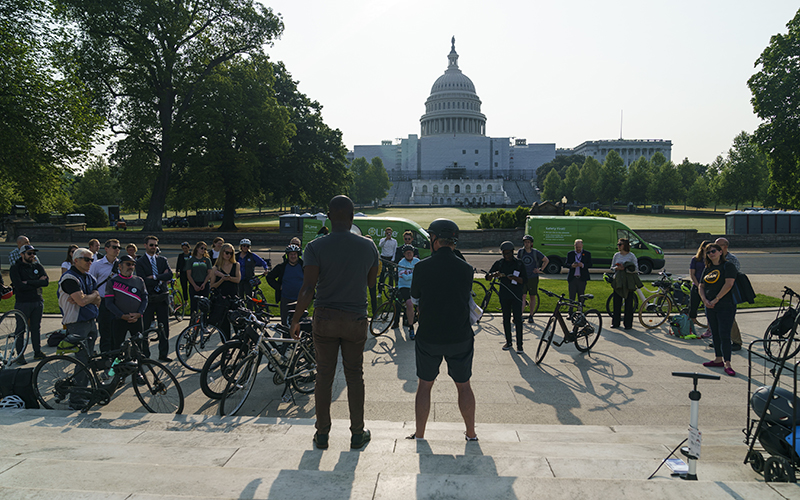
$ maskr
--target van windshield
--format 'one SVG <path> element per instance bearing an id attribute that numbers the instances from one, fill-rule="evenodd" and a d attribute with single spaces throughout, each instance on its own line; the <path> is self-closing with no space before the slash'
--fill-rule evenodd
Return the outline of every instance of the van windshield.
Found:
<path id="1" fill-rule="evenodd" d="M 617 229 L 617 235 L 618 239 L 628 239 L 630 242 L 631 249 L 645 249 L 646 247 L 636 234 L 631 231 L 623 229 Z"/>

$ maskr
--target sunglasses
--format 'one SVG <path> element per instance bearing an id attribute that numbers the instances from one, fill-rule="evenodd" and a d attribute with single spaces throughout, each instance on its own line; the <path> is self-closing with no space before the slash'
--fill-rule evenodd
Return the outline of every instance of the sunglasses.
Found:
<path id="1" fill-rule="evenodd" d="M 624 246 L 624 244 L 622 243 L 618 243 L 617 246 L 619 247 L 620 246 Z"/>
<path id="2" fill-rule="evenodd" d="M 114 245 L 110 246 L 110 248 L 115 250 L 119 250 L 122 248 L 119 246 L 112 246 Z"/>
<path id="3" fill-rule="evenodd" d="M 224 251 L 223 253 L 226 255 L 231 255 L 234 253 L 230 251 Z"/>
<path id="4" fill-rule="evenodd" d="M 250 248 L 250 245 L 240 245 L 241 248 Z"/>
<path id="5" fill-rule="evenodd" d="M 91 262 L 94 260 L 90 257 L 80 257 L 77 259 L 87 262 Z"/>
<path id="6" fill-rule="evenodd" d="M 718 252 L 718 250 L 714 248 L 710 249 L 705 252 L 710 255 Z"/>
<path id="7" fill-rule="evenodd" d="M 205 250 L 208 248 L 204 246 L 203 246 L 198 248 L 201 250 Z"/>
<path id="8" fill-rule="evenodd" d="M 26 252 L 26 255 L 29 256 L 35 256 L 36 254 L 36 252 L 35 252 L 29 251 L 31 252 Z"/>
<path id="9" fill-rule="evenodd" d="M 123 266 L 134 267 L 135 265 L 135 263 L 131 262 L 125 262 L 122 264 Z"/>
<path id="10" fill-rule="evenodd" d="M 147 247 L 156 247 L 159 245 L 155 244 L 148 244 Z"/>

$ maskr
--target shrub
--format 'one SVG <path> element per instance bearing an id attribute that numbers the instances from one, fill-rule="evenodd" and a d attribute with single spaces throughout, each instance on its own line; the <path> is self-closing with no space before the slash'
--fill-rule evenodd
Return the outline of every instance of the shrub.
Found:
<path id="1" fill-rule="evenodd" d="M 582 207 L 575 215 L 578 216 L 586 216 L 603 217 L 607 218 L 616 219 L 616 216 L 609 213 L 609 212 L 597 209 L 598 210 L 591 210 L 586 207 Z"/>
<path id="2" fill-rule="evenodd" d="M 107 213 L 97 204 L 90 203 L 76 206 L 75 213 L 81 213 L 85 214 L 87 227 L 104 227 L 109 226 L 109 221 Z"/>
<path id="3" fill-rule="evenodd" d="M 512 229 L 525 226 L 526 218 L 529 213 L 529 209 L 518 205 L 516 210 L 510 211 L 503 209 L 498 209 L 494 211 L 481 214 L 477 223 L 477 229 Z"/>

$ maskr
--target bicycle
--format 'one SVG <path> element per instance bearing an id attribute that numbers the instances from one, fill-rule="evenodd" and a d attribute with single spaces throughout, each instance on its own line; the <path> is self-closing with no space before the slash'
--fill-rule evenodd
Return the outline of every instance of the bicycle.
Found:
<path id="1" fill-rule="evenodd" d="M 775 319 L 767 328 L 764 335 L 764 349 L 769 358 L 776 362 L 783 362 L 796 356 L 800 350 L 800 339 L 797 335 L 800 318 L 800 295 L 788 287 L 784 287 L 781 303 Z M 792 305 L 793 299 L 797 299 L 796 303 Z"/>
<path id="2" fill-rule="evenodd" d="M 406 305 L 401 296 L 397 287 L 389 287 L 388 294 L 389 299 L 378 307 L 371 317 L 369 326 L 371 334 L 376 337 L 381 335 L 387 331 L 390 326 L 397 328 L 399 325 L 400 318 L 405 316 L 406 312 Z M 417 308 L 414 304 L 414 324 L 418 320 Z"/>
<path id="3" fill-rule="evenodd" d="M 540 288 L 540 292 L 557 299 L 556 306 L 544 329 L 538 345 L 534 361 L 537 365 L 542 362 L 549 348 L 551 343 L 559 347 L 564 344 L 572 342 L 580 352 L 589 352 L 595 345 L 599 339 L 602 328 L 602 314 L 595 309 L 584 310 L 584 302 L 595 297 L 591 294 L 581 295 L 578 301 L 569 300 L 565 295 L 558 295 L 552 292 Z M 567 318 L 572 324 L 571 330 L 567 327 L 564 317 L 561 312 L 562 307 L 568 307 L 575 310 Z M 564 339 L 560 342 L 553 342 L 556 325 L 561 327 Z"/>
<path id="4" fill-rule="evenodd" d="M 316 377 L 316 361 L 313 340 L 310 332 L 301 331 L 300 339 L 270 337 L 265 343 L 266 324 L 252 316 L 244 320 L 258 330 L 258 339 L 249 352 L 235 367 L 231 374 L 219 404 L 219 412 L 221 416 L 234 415 L 241 409 L 253 388 L 262 358 L 265 354 L 268 359 L 268 369 L 275 372 L 273 382 L 277 385 L 284 384 L 283 400 L 287 401 L 286 392 L 290 392 L 290 400 L 294 400 L 292 389 L 303 394 L 313 393 Z M 274 324 L 269 327 L 277 333 L 288 334 L 289 328 L 284 325 Z M 291 351 L 282 356 L 275 343 L 281 343 L 291 346 Z"/>
<path id="5" fill-rule="evenodd" d="M 26 349 L 29 336 L 29 332 L 27 320 L 23 313 L 15 308 L 3 314 L 0 318 L 0 370 L 17 362 Z M 17 340 L 21 337 L 16 332 L 23 326 L 21 335 L 23 344 L 21 350 L 16 348 Z M 14 356 L 15 348 L 18 356 Z"/>
<path id="6" fill-rule="evenodd" d="M 271 317 L 276 315 L 272 313 L 271 308 L 275 308 L 280 312 L 280 305 L 267 302 L 264 294 L 260 287 L 262 279 L 266 279 L 267 271 L 250 279 L 251 292 L 245 296 L 246 305 L 248 309 L 256 313 L 259 318 L 263 320 L 262 316 L 266 317 L 267 323 Z"/>
<path id="7" fill-rule="evenodd" d="M 128 376 L 132 377 L 134 391 L 141 404 L 148 412 L 180 414 L 184 406 L 184 396 L 177 378 L 163 364 L 142 356 L 139 342 L 157 341 L 158 337 L 150 338 L 151 333 L 161 334 L 163 328 L 161 324 L 157 328 L 151 328 L 135 337 L 135 342 L 130 339 L 125 340 L 120 349 L 90 355 L 88 365 L 74 357 L 63 355 L 49 356 L 36 365 L 33 375 L 33 386 L 35 394 L 43 408 L 61 410 L 79 410 L 84 414 L 96 405 L 104 406 L 109 403 L 115 392 Z M 85 343 L 80 343 L 78 349 L 87 350 Z M 106 383 L 101 380 L 107 373 L 110 378 Z"/>
<path id="8" fill-rule="evenodd" d="M 662 278 L 652 283 L 657 287 L 658 291 L 643 301 L 638 314 L 640 323 L 647 329 L 653 329 L 663 324 L 668 318 L 674 308 L 679 309 L 681 313 L 685 313 L 689 310 L 691 291 L 691 281 L 684 279 L 672 279 L 670 273 L 662 271 L 659 274 Z M 700 314 L 692 321 L 703 329 L 708 325 L 699 318 L 705 318 L 705 314 Z"/>
<path id="9" fill-rule="evenodd" d="M 214 325 L 206 324 L 208 313 L 211 307 L 210 301 L 207 297 L 198 296 L 194 297 L 198 304 L 198 312 L 193 316 L 191 324 L 187 327 L 177 336 L 175 344 L 175 353 L 178 360 L 186 369 L 196 372 L 200 372 L 209 354 L 219 346 L 225 343 L 227 339 L 225 334 Z"/>
<path id="10" fill-rule="evenodd" d="M 168 299 L 169 315 L 174 316 L 175 320 L 179 322 L 183 320 L 187 304 L 180 290 L 176 285 L 176 280 L 173 279 L 168 282 Z"/>
<path id="11" fill-rule="evenodd" d="M 483 298 L 480 302 L 476 302 L 484 312 L 476 322 L 477 324 L 485 317 L 492 319 L 496 313 L 488 310 L 493 293 L 499 295 L 500 278 L 505 277 L 503 274 L 498 274 L 496 277 L 490 280 L 488 289 L 481 283 L 473 280 L 473 284 L 478 283 L 485 291 Z M 538 313 L 540 302 L 538 291 L 538 289 L 534 299 L 535 305 L 531 304 L 531 315 Z M 482 273 L 489 274 L 488 271 L 481 270 Z"/>

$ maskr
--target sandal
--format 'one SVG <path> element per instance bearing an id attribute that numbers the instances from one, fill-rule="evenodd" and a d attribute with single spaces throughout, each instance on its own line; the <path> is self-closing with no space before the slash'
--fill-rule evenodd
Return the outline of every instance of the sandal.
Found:
<path id="1" fill-rule="evenodd" d="M 423 440 L 426 438 L 417 438 L 415 433 L 405 437 L 405 439 L 410 440 Z"/>
<path id="2" fill-rule="evenodd" d="M 473 437 L 469 437 L 464 431 L 465 439 L 468 442 L 477 441 L 479 440 L 477 436 L 477 435 Z"/>

